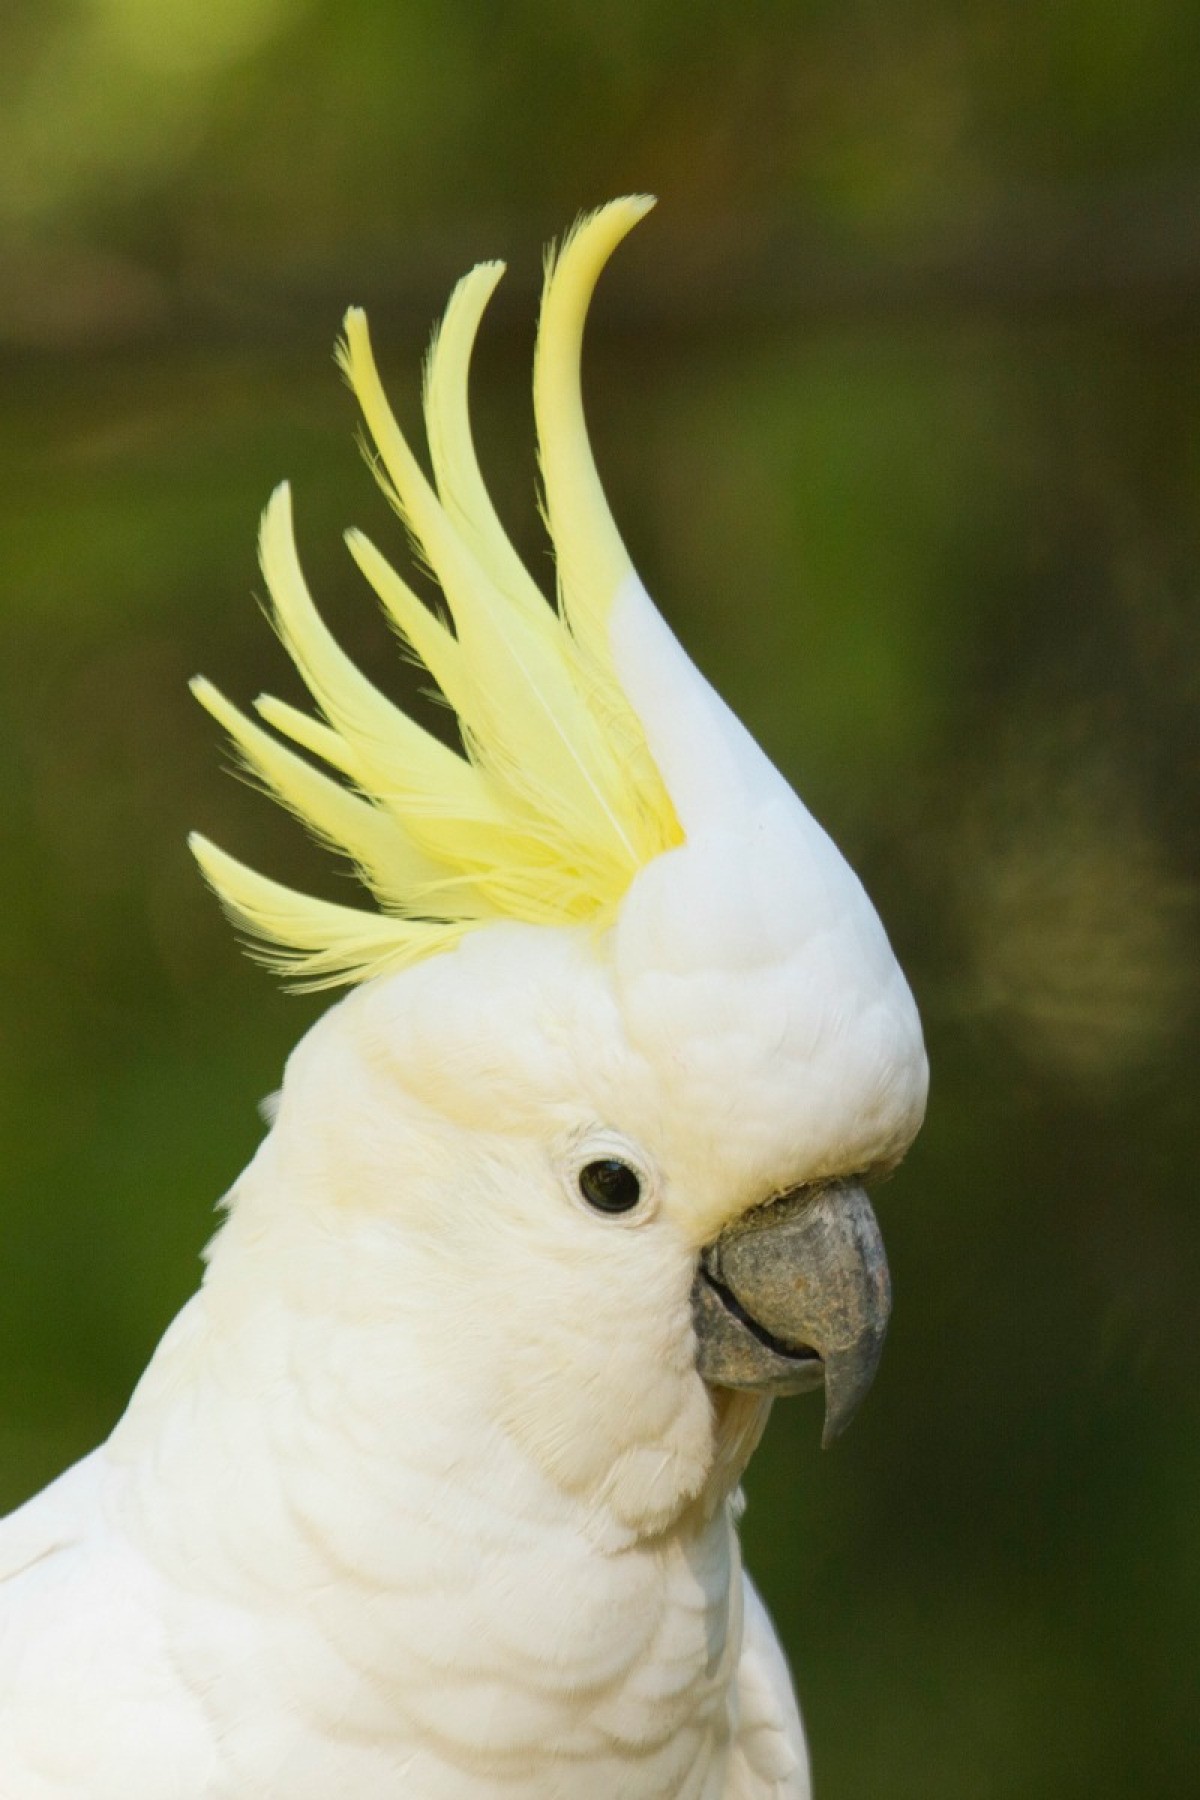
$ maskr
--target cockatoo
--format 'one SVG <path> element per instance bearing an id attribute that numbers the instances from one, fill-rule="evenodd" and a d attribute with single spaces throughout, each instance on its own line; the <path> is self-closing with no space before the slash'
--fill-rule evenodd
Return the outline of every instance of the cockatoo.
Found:
<path id="1" fill-rule="evenodd" d="M 317 901 L 266 879 L 198 837 L 194 853 L 225 908 L 266 955 L 308 983 L 350 986 L 291 1055 L 269 1133 L 233 1190 L 199 1290 L 169 1327 L 110 1440 L 0 1525 L 0 1796 L 15 1800 L 798 1800 L 810 1792 L 805 1742 L 784 1656 L 738 1557 L 739 1482 L 775 1396 L 824 1385 L 827 1437 L 843 1427 L 873 1377 L 890 1306 L 886 1260 L 864 1185 L 899 1162 L 922 1120 L 927 1072 L 916 1008 L 874 909 L 840 853 L 681 649 L 641 585 L 606 505 L 586 435 L 578 373 L 584 316 L 601 266 L 651 202 L 630 197 L 581 220 L 548 266 L 534 369 L 536 429 L 561 605 L 549 606 L 507 539 L 483 485 L 468 426 L 467 375 L 473 339 L 502 265 L 481 264 L 456 288 L 428 359 L 424 397 L 433 482 L 407 445 L 380 384 L 363 313 L 350 311 L 338 357 L 361 405 L 381 481 L 446 597 L 449 624 L 427 607 L 363 534 L 348 547 L 404 642 L 457 714 L 463 755 L 429 735 L 364 679 L 321 622 L 300 571 L 286 487 L 265 510 L 260 555 L 279 634 L 315 700 L 315 715 L 264 697 L 255 722 L 202 681 L 195 688 L 257 780 L 357 869 L 377 909 Z"/>

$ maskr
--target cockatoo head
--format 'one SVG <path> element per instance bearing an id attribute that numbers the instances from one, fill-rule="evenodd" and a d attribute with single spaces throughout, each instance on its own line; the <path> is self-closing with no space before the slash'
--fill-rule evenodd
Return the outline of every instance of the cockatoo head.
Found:
<path id="1" fill-rule="evenodd" d="M 887 1264 L 862 1183 L 899 1161 L 923 1117 L 927 1073 L 916 1009 L 874 909 L 841 854 L 680 648 L 643 589 L 605 505 L 584 427 L 578 376 L 583 315 L 603 262 L 650 202 L 616 201 L 577 226 L 548 271 L 533 383 L 547 515 L 560 579 L 557 613 L 538 592 L 492 511 L 471 446 L 465 387 L 471 346 L 500 265 L 480 266 L 456 290 L 427 364 L 426 411 L 434 484 L 414 459 L 383 397 L 361 313 L 349 314 L 341 357 L 373 437 L 384 485 L 443 588 L 452 622 L 443 625 L 360 533 L 347 541 L 407 645 L 433 675 L 458 716 L 465 756 L 442 746 L 381 696 L 341 653 L 313 609 L 295 553 L 287 490 L 277 492 L 263 521 L 262 559 L 281 635 L 314 696 L 320 718 L 260 699 L 263 720 L 337 772 L 334 780 L 200 682 L 196 694 L 230 732 L 249 770 L 354 865 L 380 904 L 376 913 L 314 901 L 260 877 L 199 838 L 193 848 L 227 909 L 271 958 L 312 984 L 355 984 L 292 1055 L 272 1137 L 273 1199 L 263 1219 L 311 1221 L 314 1255 L 338 1242 L 371 1263 L 353 1302 L 390 1318 L 416 1370 L 519 1445 L 558 1488 L 587 1495 L 632 1531 L 655 1530 L 711 1487 L 730 1416 L 747 1452 L 769 1396 L 825 1384 L 827 1437 L 846 1423 L 874 1374 L 888 1315 Z"/>

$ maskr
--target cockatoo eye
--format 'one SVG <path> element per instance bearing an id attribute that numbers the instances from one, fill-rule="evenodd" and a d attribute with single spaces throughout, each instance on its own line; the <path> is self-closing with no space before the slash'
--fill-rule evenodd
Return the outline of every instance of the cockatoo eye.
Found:
<path id="1" fill-rule="evenodd" d="M 622 1227 L 634 1228 L 649 1223 L 657 1213 L 662 1183 L 653 1163 L 640 1146 L 619 1131 L 600 1124 L 574 1135 L 562 1145 L 555 1158 L 563 1190 L 576 1207 L 583 1206 L 589 1214 Z"/>
<path id="2" fill-rule="evenodd" d="M 615 1157 L 604 1157 L 587 1163 L 579 1170 L 578 1181 L 580 1193 L 587 1204 L 595 1211 L 610 1215 L 628 1213 L 637 1206 L 642 1196 L 642 1180 L 637 1171 L 625 1162 Z"/>

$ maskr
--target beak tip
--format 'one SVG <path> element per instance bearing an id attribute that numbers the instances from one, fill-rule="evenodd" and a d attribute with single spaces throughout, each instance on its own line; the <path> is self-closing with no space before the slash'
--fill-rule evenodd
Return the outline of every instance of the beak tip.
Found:
<path id="1" fill-rule="evenodd" d="M 849 1356 L 834 1353 L 825 1360 L 825 1412 L 821 1447 L 826 1450 L 847 1428 L 855 1418 L 874 1381 L 882 1351 L 886 1327 L 886 1314 L 879 1327 L 860 1342 Z"/>
<path id="2" fill-rule="evenodd" d="M 844 1434 L 857 1410 L 856 1406 L 848 1411 L 826 1411 L 821 1436 L 821 1447 L 822 1451 L 830 1449 L 834 1442 Z"/>
<path id="3" fill-rule="evenodd" d="M 820 1446 L 823 1452 L 829 1450 L 837 1439 L 841 1437 L 850 1422 L 849 1416 L 830 1413 L 827 1409 L 823 1423 Z"/>

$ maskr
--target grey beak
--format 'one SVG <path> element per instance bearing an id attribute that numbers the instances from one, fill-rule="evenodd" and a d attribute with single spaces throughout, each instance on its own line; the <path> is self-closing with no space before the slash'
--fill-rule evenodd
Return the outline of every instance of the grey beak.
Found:
<path id="1" fill-rule="evenodd" d="M 834 1183 L 795 1190 L 743 1216 L 702 1252 L 692 1298 L 698 1371 L 710 1385 L 783 1395 L 825 1386 L 824 1445 L 845 1429 L 871 1385 L 881 1354 L 891 1307 L 890 1279 L 881 1234 L 865 1191 L 854 1183 Z"/>

